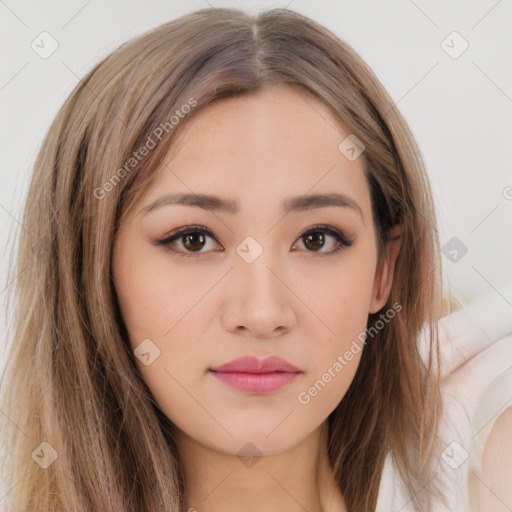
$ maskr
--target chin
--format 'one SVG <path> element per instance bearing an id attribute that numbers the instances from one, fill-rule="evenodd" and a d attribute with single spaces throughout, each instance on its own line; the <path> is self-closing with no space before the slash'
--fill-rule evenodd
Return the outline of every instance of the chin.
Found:
<path id="1" fill-rule="evenodd" d="M 268 431 L 264 432 L 256 431 L 245 431 L 237 435 L 232 431 L 234 437 L 226 442 L 215 444 L 208 443 L 212 449 L 232 455 L 236 455 L 242 458 L 247 457 L 256 457 L 277 455 L 286 451 L 301 441 L 302 438 L 294 432 L 295 436 L 291 436 L 289 432 L 283 430 L 280 434 L 274 433 L 268 435 Z"/>

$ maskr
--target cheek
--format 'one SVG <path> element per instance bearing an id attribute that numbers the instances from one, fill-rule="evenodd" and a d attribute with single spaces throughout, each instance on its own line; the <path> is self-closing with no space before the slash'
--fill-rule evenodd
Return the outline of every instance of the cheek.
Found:
<path id="1" fill-rule="evenodd" d="M 135 361 L 142 378 L 161 409 L 172 422 L 180 428 L 188 430 L 192 424 L 208 433 L 212 428 L 198 403 L 191 398 L 187 391 L 196 387 L 203 377 L 203 361 L 208 361 L 207 347 L 189 341 L 201 339 L 199 330 L 206 316 L 201 299 L 209 288 L 207 276 L 200 279 L 199 274 L 181 272 L 164 261 L 134 246 L 115 259 L 114 280 L 122 316 L 128 332 L 130 346 L 135 352 Z"/>
<path id="2" fill-rule="evenodd" d="M 353 379 L 358 367 L 364 345 L 369 309 L 372 293 L 375 268 L 374 253 L 361 247 L 359 251 L 351 253 L 343 262 L 337 271 L 330 272 L 329 279 L 321 279 L 322 286 L 318 288 L 308 298 L 313 310 L 322 322 L 304 322 L 304 329 L 310 342 L 308 347 L 311 370 L 298 398 L 299 403 L 307 405 L 311 412 L 331 411 L 344 396 Z M 301 292 L 306 295 L 306 289 Z"/>
<path id="3" fill-rule="evenodd" d="M 191 387 L 204 376 L 210 362 L 214 360 L 215 348 L 202 334 L 212 316 L 211 305 L 205 296 L 218 279 L 204 272 L 184 272 L 182 266 L 169 264 L 170 256 L 165 253 L 157 254 L 153 251 L 134 245 L 121 253 L 115 261 L 114 281 L 122 315 L 128 333 L 130 345 L 136 357 L 135 361 L 143 379 L 157 400 L 171 419 L 175 419 L 171 411 L 178 410 L 185 412 L 191 406 L 190 398 L 179 384 Z"/>
<path id="4" fill-rule="evenodd" d="M 314 275 L 310 272 L 307 279 L 298 279 L 297 283 L 298 295 L 307 298 L 306 302 L 323 325 L 322 336 L 317 337 L 316 345 L 324 352 L 329 352 L 329 347 L 342 348 L 345 343 L 365 329 L 372 297 L 375 271 L 375 259 L 373 253 L 361 244 L 357 251 L 347 252 L 346 258 L 327 269 L 321 269 Z M 320 333 L 319 322 L 310 322 L 311 327 L 316 327 L 316 331 Z M 308 328 L 307 321 L 303 327 Z"/>
<path id="5" fill-rule="evenodd" d="M 132 347 L 137 346 L 145 338 L 153 339 L 160 345 L 164 340 L 169 338 L 185 324 L 189 323 L 189 316 L 195 304 L 199 303 L 207 288 L 207 284 L 204 279 L 200 280 L 198 274 L 180 272 L 178 267 L 171 266 L 166 259 L 170 257 L 165 254 L 156 256 L 142 249 L 133 249 L 128 256 L 120 256 L 116 262 L 117 266 L 114 274 L 116 290 L 123 318 L 130 337 Z"/>

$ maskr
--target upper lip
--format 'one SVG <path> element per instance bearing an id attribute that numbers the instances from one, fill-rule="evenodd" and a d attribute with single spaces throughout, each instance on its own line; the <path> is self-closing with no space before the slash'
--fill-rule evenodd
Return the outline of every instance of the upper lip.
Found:
<path id="1" fill-rule="evenodd" d="M 224 364 L 210 369 L 211 371 L 220 372 L 234 372 L 257 373 L 285 372 L 292 373 L 302 372 L 302 370 L 284 359 L 276 356 L 271 356 L 264 359 L 259 359 L 253 356 L 244 356 L 235 359 Z"/>

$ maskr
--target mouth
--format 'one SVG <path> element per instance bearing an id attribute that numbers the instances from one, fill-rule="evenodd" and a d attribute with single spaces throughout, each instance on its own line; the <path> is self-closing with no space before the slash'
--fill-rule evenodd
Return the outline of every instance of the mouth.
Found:
<path id="1" fill-rule="evenodd" d="M 299 376 L 303 372 L 283 372 L 277 371 L 265 373 L 233 372 L 225 372 L 209 370 L 214 376 L 230 386 L 246 392 L 259 393 L 265 393 L 277 390 L 281 388 Z"/>
<path id="2" fill-rule="evenodd" d="M 245 356 L 231 361 L 227 363 L 209 370 L 213 375 L 224 383 L 239 390 L 252 393 L 266 393 L 278 390 L 296 378 L 303 373 L 298 367 L 281 358 L 274 356 L 261 360 L 253 356 Z"/>

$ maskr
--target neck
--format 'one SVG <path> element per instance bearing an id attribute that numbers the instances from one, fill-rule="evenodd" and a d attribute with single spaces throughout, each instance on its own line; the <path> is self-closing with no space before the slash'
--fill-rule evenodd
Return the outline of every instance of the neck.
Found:
<path id="1" fill-rule="evenodd" d="M 231 512 L 243 510 L 249 512 L 305 512 L 345 512 L 342 496 L 332 474 L 327 451 L 327 422 L 324 423 L 298 444 L 283 453 L 258 457 L 241 457 L 235 454 L 221 452 L 197 442 L 182 432 L 179 432 L 177 441 L 184 472 L 187 510 L 202 512 Z"/>

